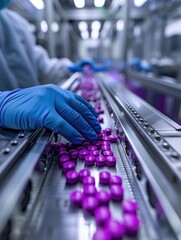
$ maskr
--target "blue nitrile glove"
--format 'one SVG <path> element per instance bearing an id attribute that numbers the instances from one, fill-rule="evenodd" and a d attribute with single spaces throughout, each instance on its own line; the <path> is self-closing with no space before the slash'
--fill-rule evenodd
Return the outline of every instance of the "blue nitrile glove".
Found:
<path id="1" fill-rule="evenodd" d="M 82 72 L 84 68 L 84 66 L 88 65 L 88 67 L 89 65 L 91 69 L 94 70 L 94 66 L 95 68 L 93 61 L 91 60 L 80 60 L 80 61 L 70 66 L 68 66 L 69 71 L 74 72 Z"/>
<path id="2" fill-rule="evenodd" d="M 29 130 L 44 127 L 46 127 L 64 136 L 68 140 L 74 143 L 80 143 L 82 140 L 82 136 L 93 142 L 97 139 L 97 134 L 101 129 L 99 122 L 96 118 L 97 114 L 87 101 L 85 101 L 82 97 L 67 90 L 64 90 L 52 84 L 47 85 L 39 86 L 23 89 L 17 89 L 12 91 L 2 92 L 0 95 L 0 126 L 7 128 Z"/>

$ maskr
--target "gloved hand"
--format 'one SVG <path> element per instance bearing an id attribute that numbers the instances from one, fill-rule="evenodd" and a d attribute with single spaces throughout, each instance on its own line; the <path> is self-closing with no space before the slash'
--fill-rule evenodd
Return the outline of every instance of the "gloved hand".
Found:
<path id="1" fill-rule="evenodd" d="M 84 68 L 84 66 L 89 65 L 87 66 L 91 66 L 89 67 L 94 71 L 95 66 L 94 65 L 93 61 L 89 60 L 82 60 L 70 66 L 68 66 L 69 71 L 74 72 L 82 72 Z"/>
<path id="2" fill-rule="evenodd" d="M 47 85 L 39 86 L 29 88 L 21 89 L 17 89 L 12 91 L 2 92 L 0 95 L 0 126 L 7 128 L 29 130 L 44 127 L 46 127 L 60 134 L 70 141 L 76 144 L 80 143 L 82 140 L 82 136 L 93 142 L 97 139 L 97 134 L 101 129 L 99 122 L 96 118 L 97 114 L 88 102 L 85 101 L 82 97 L 67 90 L 64 90 L 52 84 Z"/>

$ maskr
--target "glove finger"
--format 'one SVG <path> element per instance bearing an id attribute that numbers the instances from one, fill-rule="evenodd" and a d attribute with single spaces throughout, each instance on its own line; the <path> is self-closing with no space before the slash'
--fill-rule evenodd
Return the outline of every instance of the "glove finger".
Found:
<path id="1" fill-rule="evenodd" d="M 75 98 L 85 105 L 95 116 L 97 119 L 98 115 L 98 114 L 94 109 L 85 99 L 80 96 L 76 94 L 74 94 Z"/>
<path id="2" fill-rule="evenodd" d="M 66 107 L 62 109 L 57 107 L 57 111 L 60 115 L 62 117 L 78 131 L 86 138 L 90 141 L 93 142 L 97 140 L 97 135 L 95 131 L 94 130 L 84 118 L 77 112 L 73 109 L 67 105 Z"/>
<path id="3" fill-rule="evenodd" d="M 47 116 L 44 121 L 44 126 L 61 135 L 71 142 L 75 144 L 77 144 L 81 143 L 83 139 L 80 133 L 71 125 L 56 112 L 54 110 L 51 114 L 47 115 Z"/>
<path id="4" fill-rule="evenodd" d="M 71 99 L 70 104 L 70 106 L 74 109 L 80 114 L 81 114 L 86 121 L 92 126 L 94 130 L 98 133 L 101 131 L 101 127 L 98 121 L 94 115 L 92 113 L 84 104 L 79 101 L 75 99 Z"/>

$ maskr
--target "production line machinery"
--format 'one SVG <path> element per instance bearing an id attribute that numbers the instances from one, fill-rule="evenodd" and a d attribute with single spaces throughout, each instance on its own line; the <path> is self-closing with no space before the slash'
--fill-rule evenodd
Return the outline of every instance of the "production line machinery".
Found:
<path id="1" fill-rule="evenodd" d="M 138 239 L 142 240 L 151 239 L 181 239 L 181 146 L 181 127 L 132 93 L 120 85 L 116 85 L 111 77 L 105 73 L 99 73 L 93 75 L 95 81 L 98 85 L 101 96 L 100 100 L 103 111 L 101 115 L 104 121 L 101 125 L 103 129 L 110 127 L 120 140 L 110 146 L 117 160 L 115 168 L 94 166 L 86 167 L 83 161 L 77 159 L 76 170 L 87 168 L 91 171 L 91 175 L 95 177 L 97 190 L 102 189 L 98 183 L 100 171 L 107 170 L 112 174 L 121 176 L 123 180 L 124 198 L 134 200 L 138 205 L 138 216 L 140 220 L 140 224 L 137 236 L 131 237 L 126 236 L 122 239 Z M 56 240 L 60 239 L 73 240 L 91 240 L 96 229 L 95 218 L 72 206 L 70 202 L 70 193 L 76 189 L 82 189 L 81 184 L 67 185 L 65 176 L 58 164 L 59 155 L 57 147 L 61 142 L 65 143 L 65 139 L 45 129 L 39 129 L 35 131 L 18 131 L 1 129 L 0 148 L 0 204 L 1 208 L 0 215 L 0 240 Z M 62 87 L 81 94 L 79 85 L 84 76 L 76 72 Z M 110 201 L 110 207 L 113 218 L 121 221 L 123 217 L 121 210 L 121 204 Z"/>

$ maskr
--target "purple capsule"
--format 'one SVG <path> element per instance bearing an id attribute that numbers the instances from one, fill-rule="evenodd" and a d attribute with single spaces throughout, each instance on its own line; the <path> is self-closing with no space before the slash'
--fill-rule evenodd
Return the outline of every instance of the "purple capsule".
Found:
<path id="1" fill-rule="evenodd" d="M 122 186 L 116 185 L 112 185 L 110 188 L 111 198 L 112 200 L 118 202 L 123 200 L 124 192 L 124 188 L 123 190 Z"/>
<path id="2" fill-rule="evenodd" d="M 109 167 L 115 167 L 116 163 L 116 158 L 113 156 L 107 156 L 106 159 L 106 165 Z"/>
<path id="3" fill-rule="evenodd" d="M 99 151 L 97 150 L 92 150 L 94 151 L 90 151 L 90 155 L 94 156 L 98 156 L 99 155 Z"/>
<path id="4" fill-rule="evenodd" d="M 95 196 L 97 192 L 97 190 L 95 186 L 93 185 L 85 185 L 84 187 L 83 194 L 84 192 L 84 196 Z"/>
<path id="5" fill-rule="evenodd" d="M 60 150 L 59 153 L 60 156 L 65 155 L 67 155 L 68 157 L 69 153 L 65 150 Z"/>
<path id="6" fill-rule="evenodd" d="M 136 215 L 130 214 L 125 214 L 123 218 L 124 223 L 126 230 L 126 234 L 129 236 L 134 236 L 134 237 L 136 236 L 139 229 L 140 223 L 139 219 Z"/>
<path id="7" fill-rule="evenodd" d="M 59 149 L 59 153 L 61 151 L 66 151 L 66 147 L 61 146 Z"/>
<path id="8" fill-rule="evenodd" d="M 132 214 L 136 214 L 137 212 L 138 206 L 136 202 L 134 201 L 129 200 L 125 200 L 122 204 L 122 208 L 124 213 Z"/>
<path id="9" fill-rule="evenodd" d="M 111 135 L 112 131 L 112 129 L 110 128 L 106 128 L 105 130 L 104 128 L 104 133 L 106 133 L 106 135 Z"/>
<path id="10" fill-rule="evenodd" d="M 93 166 L 94 165 L 96 160 L 95 156 L 91 155 L 87 155 L 85 158 L 85 164 L 88 166 Z"/>
<path id="11" fill-rule="evenodd" d="M 90 145 L 89 147 L 88 145 L 88 150 L 90 151 L 97 150 L 97 147 L 95 146 Z"/>
<path id="12" fill-rule="evenodd" d="M 121 240 L 124 236 L 126 232 L 125 226 L 124 223 L 111 219 L 113 220 L 110 220 L 106 226 L 107 229 L 111 237 L 111 239 L 115 240 L 117 239 Z"/>
<path id="13" fill-rule="evenodd" d="M 69 161 L 70 160 L 69 156 L 65 155 L 61 155 L 63 156 L 59 157 L 59 162 L 60 166 L 63 166 L 64 163 Z"/>
<path id="14" fill-rule="evenodd" d="M 108 141 L 102 141 L 102 146 L 110 146 L 112 144 Z"/>
<path id="15" fill-rule="evenodd" d="M 101 205 L 105 205 L 108 206 L 111 198 L 110 193 L 105 190 L 100 190 L 97 194 L 97 198 L 99 202 L 100 207 Z"/>
<path id="16" fill-rule="evenodd" d="M 94 214 L 97 225 L 100 226 L 104 227 L 110 219 L 111 217 L 111 213 L 108 207 L 106 206 L 100 206 L 102 207 L 98 207 L 95 211 Z"/>
<path id="17" fill-rule="evenodd" d="M 90 176 L 90 171 L 87 169 L 83 169 L 79 171 L 79 177 L 80 181 L 83 181 L 84 177 L 86 177 Z"/>
<path id="18" fill-rule="evenodd" d="M 67 172 L 75 169 L 75 163 L 73 162 L 68 161 L 63 164 L 63 168 L 64 172 Z"/>
<path id="19" fill-rule="evenodd" d="M 109 184 L 109 182 L 111 175 L 108 171 L 103 171 L 99 173 L 99 180 L 101 184 L 106 184 L 104 185 Z"/>
<path id="20" fill-rule="evenodd" d="M 70 196 L 70 200 L 72 204 L 80 207 L 82 206 L 83 193 L 81 191 L 77 190 L 76 190 L 72 192 Z"/>
<path id="21" fill-rule="evenodd" d="M 115 176 L 111 176 L 110 179 L 110 183 L 111 187 L 113 185 L 121 185 L 122 183 L 122 178 L 120 176 L 114 175 Z"/>
<path id="22" fill-rule="evenodd" d="M 79 158 L 81 159 L 85 159 L 85 156 L 89 154 L 89 151 L 87 150 L 83 150 L 83 149 L 79 151 Z"/>
<path id="23" fill-rule="evenodd" d="M 94 144 L 97 148 L 98 149 L 102 148 L 101 147 L 101 142 L 99 141 L 95 142 Z"/>
<path id="24" fill-rule="evenodd" d="M 111 143 L 116 143 L 118 139 L 118 136 L 116 135 L 110 135 L 111 141 L 110 139 Z"/>
<path id="25" fill-rule="evenodd" d="M 102 152 L 106 151 L 110 151 L 111 149 L 110 145 L 103 145 L 101 148 Z"/>
<path id="26" fill-rule="evenodd" d="M 98 133 L 97 135 L 99 140 L 102 140 L 103 135 L 101 134 L 103 133 Z"/>
<path id="27" fill-rule="evenodd" d="M 79 151 L 82 150 L 86 150 L 86 148 L 82 146 L 80 146 L 76 149 Z"/>
<path id="28" fill-rule="evenodd" d="M 70 158 L 73 159 L 77 159 L 79 155 L 79 152 L 76 150 L 70 150 L 69 153 Z"/>
<path id="29" fill-rule="evenodd" d="M 106 141 L 111 142 L 111 137 L 109 136 L 104 135 L 102 138 L 103 141 Z"/>
<path id="30" fill-rule="evenodd" d="M 109 233 L 106 229 L 101 227 L 102 228 L 98 228 L 94 234 L 93 236 L 93 240 L 111 240 L 111 237 Z"/>
<path id="31" fill-rule="evenodd" d="M 67 183 L 70 184 L 76 184 L 79 180 L 79 175 L 76 171 L 72 170 L 70 172 L 69 170 L 66 174 Z"/>
<path id="32" fill-rule="evenodd" d="M 100 167 L 106 166 L 105 165 L 106 158 L 103 156 L 97 156 L 96 159 L 96 165 Z"/>
<path id="33" fill-rule="evenodd" d="M 98 204 L 98 199 L 96 197 L 92 196 L 87 196 L 85 197 L 84 197 L 82 202 L 82 206 L 84 210 L 85 211 L 91 214 L 94 214 L 94 212 L 98 206 L 99 202 Z"/>
<path id="34" fill-rule="evenodd" d="M 107 151 L 103 151 L 103 155 L 106 156 L 113 156 L 113 152 L 109 150 L 105 150 Z"/>
<path id="35" fill-rule="evenodd" d="M 91 176 L 86 176 L 88 177 L 84 177 L 83 180 L 83 184 L 86 185 L 95 185 L 95 178 Z"/>

